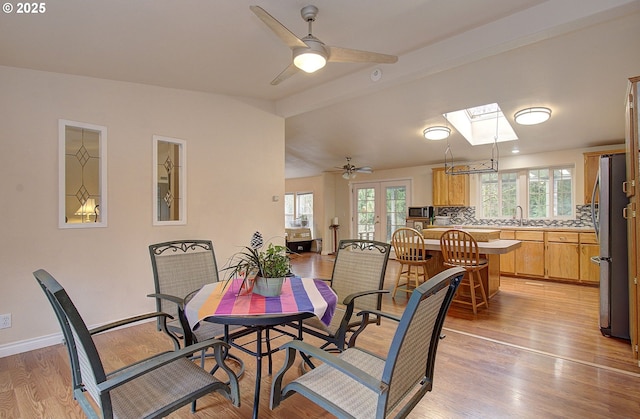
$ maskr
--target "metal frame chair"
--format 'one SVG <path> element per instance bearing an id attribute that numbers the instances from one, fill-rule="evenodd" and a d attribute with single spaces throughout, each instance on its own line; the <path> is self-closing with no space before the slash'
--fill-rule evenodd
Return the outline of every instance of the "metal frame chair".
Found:
<path id="1" fill-rule="evenodd" d="M 150 245 L 149 250 L 153 272 L 155 292 L 147 296 L 155 298 L 157 310 L 173 315 L 174 320 L 167 321 L 166 330 L 176 338 L 176 342 L 183 340 L 185 345 L 213 338 L 218 338 L 228 342 L 235 337 L 230 332 L 241 331 L 242 327 L 224 325 L 203 321 L 193 330 L 189 325 L 184 314 L 184 307 L 196 292 L 206 284 L 219 281 L 218 269 L 212 241 L 208 240 L 193 240 L 169 241 Z M 241 366 L 238 375 L 242 375 L 244 371 L 244 364 L 242 360 L 229 353 L 230 358 Z M 162 329 L 162 324 L 158 323 L 158 329 Z M 202 362 L 204 365 L 204 353 Z"/>
<path id="2" fill-rule="evenodd" d="M 192 403 L 192 410 L 195 411 L 195 400 L 215 390 L 233 402 L 238 407 L 240 403 L 238 381 L 236 376 L 223 360 L 223 350 L 229 346 L 220 340 L 211 339 L 174 351 L 163 352 L 146 359 L 111 372 L 106 373 L 92 336 L 131 323 L 156 317 L 162 322 L 171 316 L 158 312 L 145 314 L 106 325 L 90 331 L 63 287 L 45 270 L 41 269 L 33 273 L 50 303 L 61 326 L 70 361 L 74 397 L 89 418 L 158 418 L 163 417 L 183 406 Z M 222 382 L 188 359 L 191 355 L 207 348 L 213 348 L 217 364 L 229 375 L 229 385 Z"/>
<path id="3" fill-rule="evenodd" d="M 450 267 L 461 267 L 465 269 L 467 273 L 460 286 L 454 302 L 471 306 L 474 314 L 477 315 L 477 308 L 483 305 L 488 308 L 488 301 L 486 291 L 482 282 L 480 272 L 483 269 L 488 269 L 488 260 L 480 257 L 479 250 L 477 242 L 470 233 L 463 230 L 455 229 L 451 229 L 444 232 L 440 238 L 441 250 L 443 258 L 443 265 Z M 469 290 L 468 294 L 461 292 L 463 287 Z M 480 295 L 475 294 L 478 289 L 480 291 Z"/>
<path id="4" fill-rule="evenodd" d="M 355 309 L 381 310 L 382 294 L 389 292 L 383 289 L 386 269 L 391 247 L 389 244 L 375 241 L 351 239 L 352 240 L 341 240 L 338 247 L 330 284 L 331 288 L 336 292 L 340 304 L 336 309 L 331 323 L 328 327 L 316 317 L 303 320 L 303 331 L 326 341 L 320 348 L 326 348 L 333 344 L 338 351 L 345 350 L 347 333 L 355 331 L 357 327 L 361 326 L 361 320 L 354 322 L 350 321 Z M 379 323 L 379 319 L 373 320 Z"/>
<path id="5" fill-rule="evenodd" d="M 412 294 L 401 318 L 376 311 L 361 312 L 364 325 L 370 315 L 384 316 L 399 322 L 386 359 L 354 346 L 337 355 L 321 350 L 303 341 L 293 341 L 285 345 L 287 352 L 284 366 L 272 379 L 271 408 L 275 408 L 285 399 L 294 393 L 298 393 L 314 402 L 339 418 L 385 418 L 398 409 L 397 417 L 406 417 L 428 391 L 432 391 L 436 353 L 444 321 L 453 297 L 465 272 L 463 268 L 451 268 L 440 273 L 418 287 Z M 282 387 L 284 374 L 293 366 L 297 352 L 304 356 L 312 356 L 323 361 L 321 365 L 297 378 Z"/>
<path id="6" fill-rule="evenodd" d="M 423 282 L 429 279 L 427 265 L 433 256 L 427 254 L 424 244 L 424 238 L 418 230 L 411 228 L 403 227 L 398 229 L 393 233 L 392 242 L 396 259 L 401 265 L 397 275 L 392 297 L 395 298 L 398 289 L 409 294 Z M 401 283 L 403 277 L 407 280 Z"/>

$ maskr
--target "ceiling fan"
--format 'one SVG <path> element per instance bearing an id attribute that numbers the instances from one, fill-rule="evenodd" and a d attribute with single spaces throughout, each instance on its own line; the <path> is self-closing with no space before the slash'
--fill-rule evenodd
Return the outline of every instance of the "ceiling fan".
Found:
<path id="1" fill-rule="evenodd" d="M 301 16 L 308 24 L 308 35 L 303 38 L 299 38 L 272 16 L 259 6 L 251 5 L 250 9 L 292 50 L 293 62 L 272 81 L 271 85 L 276 85 L 295 74 L 300 70 L 310 73 L 314 72 L 325 66 L 326 62 L 357 62 L 380 63 L 394 63 L 398 60 L 397 56 L 345 48 L 328 46 L 312 35 L 312 22 L 314 22 L 318 12 L 318 7 L 311 5 L 306 6 L 301 9 Z"/>
<path id="2" fill-rule="evenodd" d="M 365 173 L 369 174 L 372 173 L 372 168 L 368 166 L 358 167 L 351 164 L 351 157 L 346 157 L 347 163 L 341 167 L 335 167 L 342 170 L 343 170 L 342 178 L 347 179 L 352 179 L 356 177 L 356 173 Z"/>

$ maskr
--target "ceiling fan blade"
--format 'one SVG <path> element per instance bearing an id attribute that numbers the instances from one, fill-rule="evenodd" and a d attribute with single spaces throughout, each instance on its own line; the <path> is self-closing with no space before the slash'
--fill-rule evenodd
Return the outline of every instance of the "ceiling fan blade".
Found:
<path id="1" fill-rule="evenodd" d="M 355 168 L 355 171 L 361 173 L 372 173 L 372 171 L 373 171 L 371 167 L 365 166 L 366 167 Z"/>
<path id="2" fill-rule="evenodd" d="M 301 70 L 292 63 L 288 66 L 288 67 L 279 74 L 275 79 L 271 81 L 271 85 L 277 85 L 281 82 L 287 79 L 295 74 Z"/>
<path id="3" fill-rule="evenodd" d="M 296 48 L 300 47 L 305 48 L 308 46 L 277 20 L 262 8 L 258 6 L 253 5 L 249 8 L 290 48 Z"/>
<path id="4" fill-rule="evenodd" d="M 329 55 L 328 62 L 341 62 L 345 63 L 350 62 L 360 62 L 383 63 L 393 63 L 397 62 L 398 56 L 377 53 L 352 49 L 337 47 L 330 47 L 326 47 L 329 51 Z"/>

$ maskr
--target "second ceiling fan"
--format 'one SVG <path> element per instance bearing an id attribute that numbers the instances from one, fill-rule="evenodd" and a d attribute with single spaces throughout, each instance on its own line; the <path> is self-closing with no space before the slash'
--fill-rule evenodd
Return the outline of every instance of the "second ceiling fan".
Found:
<path id="1" fill-rule="evenodd" d="M 346 157 L 347 163 L 341 167 L 336 167 L 343 170 L 342 178 L 347 179 L 352 179 L 356 177 L 356 173 L 365 173 L 369 174 L 373 171 L 371 167 L 367 166 L 357 167 L 351 164 L 351 157 Z"/>
<path id="2" fill-rule="evenodd" d="M 303 38 L 299 38 L 272 16 L 259 6 L 254 5 L 249 8 L 292 50 L 293 62 L 272 81 L 271 85 L 276 85 L 295 74 L 301 70 L 311 73 L 320 69 L 328 62 L 345 62 L 352 63 L 356 62 L 375 63 L 394 63 L 398 60 L 397 56 L 331 46 L 326 45 L 312 34 L 312 22 L 314 22 L 318 12 L 318 7 L 311 5 L 301 8 L 301 16 L 308 24 L 308 35 Z"/>

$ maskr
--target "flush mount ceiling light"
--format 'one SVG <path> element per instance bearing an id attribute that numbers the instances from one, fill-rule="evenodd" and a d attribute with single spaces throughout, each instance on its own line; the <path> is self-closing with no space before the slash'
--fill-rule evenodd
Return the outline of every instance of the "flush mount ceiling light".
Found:
<path id="1" fill-rule="evenodd" d="M 542 107 L 532 107 L 523 109 L 515 113 L 514 118 L 516 123 L 523 125 L 533 125 L 542 123 L 546 121 L 550 118 L 551 112 L 550 108 Z"/>
<path id="2" fill-rule="evenodd" d="M 445 139 L 449 137 L 451 131 L 449 127 L 443 126 L 433 126 L 435 127 L 430 127 L 424 130 L 423 133 L 424 137 L 429 140 L 441 140 Z"/>

